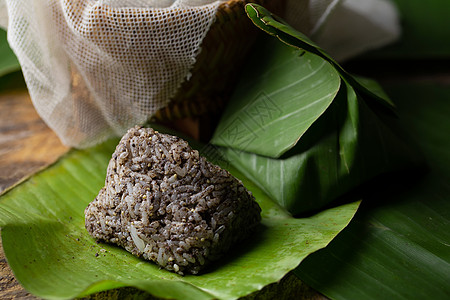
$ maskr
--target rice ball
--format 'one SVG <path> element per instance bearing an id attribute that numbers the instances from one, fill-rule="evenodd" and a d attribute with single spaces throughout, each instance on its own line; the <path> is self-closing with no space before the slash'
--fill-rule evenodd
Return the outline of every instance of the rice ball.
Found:
<path id="1" fill-rule="evenodd" d="M 96 239 L 119 245 L 135 255 L 154 262 L 161 267 L 179 274 L 189 273 L 196 274 L 211 262 L 219 258 L 235 243 L 247 237 L 259 223 L 261 210 L 251 193 L 243 186 L 242 182 L 234 177 L 227 171 L 209 162 L 181 138 L 161 133 L 150 128 L 134 127 L 125 134 L 116 148 L 108 165 L 105 184 L 94 201 L 85 209 L 85 225 L 88 232 Z"/>

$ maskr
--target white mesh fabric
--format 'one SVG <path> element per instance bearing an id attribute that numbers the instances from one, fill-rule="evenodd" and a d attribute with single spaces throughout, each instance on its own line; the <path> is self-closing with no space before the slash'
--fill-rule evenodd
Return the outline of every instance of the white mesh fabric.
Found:
<path id="1" fill-rule="evenodd" d="M 67 145 L 83 147 L 97 143 L 114 134 L 122 134 L 130 127 L 144 122 L 158 109 L 165 106 L 187 76 L 194 63 L 200 44 L 214 19 L 217 8 L 221 1 L 201 0 L 132 1 L 128 0 L 4 0 L 8 9 L 8 39 L 20 62 L 31 97 L 39 114 Z M 157 4 L 161 7 L 150 7 Z"/>

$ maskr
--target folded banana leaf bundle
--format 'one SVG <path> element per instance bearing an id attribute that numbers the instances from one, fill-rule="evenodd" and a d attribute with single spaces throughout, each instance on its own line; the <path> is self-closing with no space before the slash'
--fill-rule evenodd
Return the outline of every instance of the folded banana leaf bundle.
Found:
<path id="1" fill-rule="evenodd" d="M 247 63 L 243 77 L 232 98 L 212 139 L 212 144 L 222 147 L 220 159 L 226 160 L 253 181 L 265 192 L 294 215 L 319 209 L 332 201 L 364 183 L 383 174 L 417 166 L 421 161 L 421 155 L 412 147 L 397 121 L 394 106 L 375 81 L 353 76 L 347 72 L 327 54 L 302 34 L 296 31 L 261 6 L 255 4 L 247 6 L 247 13 L 256 25 L 274 37 L 267 36 L 259 41 Z"/>

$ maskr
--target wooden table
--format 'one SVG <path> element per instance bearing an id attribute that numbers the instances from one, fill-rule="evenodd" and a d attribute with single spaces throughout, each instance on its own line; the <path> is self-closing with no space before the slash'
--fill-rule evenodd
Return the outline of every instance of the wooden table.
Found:
<path id="1" fill-rule="evenodd" d="M 34 108 L 27 92 L 23 91 L 12 91 L 0 94 L 0 193 L 12 187 L 34 173 L 54 162 L 62 155 L 68 151 L 68 148 L 61 144 L 57 137 L 46 125 L 39 117 Z M 0 299 L 9 299 L 13 298 L 28 299 L 35 299 L 35 297 L 26 292 L 15 279 L 13 274 L 8 266 L 0 242 Z"/>

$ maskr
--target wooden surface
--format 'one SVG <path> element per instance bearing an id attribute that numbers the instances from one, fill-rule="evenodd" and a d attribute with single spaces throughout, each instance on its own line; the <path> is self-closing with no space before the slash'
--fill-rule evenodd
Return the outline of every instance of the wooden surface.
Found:
<path id="1" fill-rule="evenodd" d="M 21 180 L 22 179 L 53 162 L 69 149 L 62 145 L 57 137 L 45 124 L 39 117 L 31 103 L 28 93 L 24 92 L 13 92 L 0 96 L 0 192 Z"/>
<path id="2" fill-rule="evenodd" d="M 45 124 L 39 117 L 34 108 L 27 92 L 23 91 L 14 91 L 0 94 L 0 193 L 13 186 L 27 177 L 55 161 L 63 154 L 67 152 L 68 148 L 62 145 L 57 137 Z M 0 299 L 35 299 L 35 297 L 26 292 L 15 279 L 8 265 L 3 252 L 3 248 L 0 242 Z"/>

